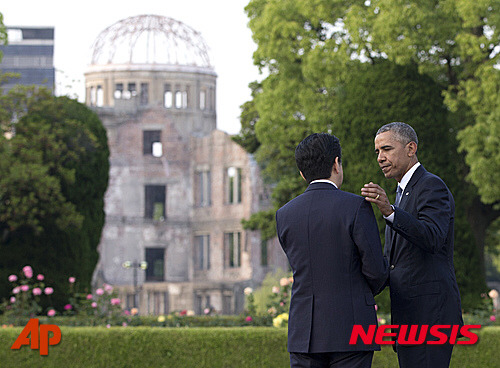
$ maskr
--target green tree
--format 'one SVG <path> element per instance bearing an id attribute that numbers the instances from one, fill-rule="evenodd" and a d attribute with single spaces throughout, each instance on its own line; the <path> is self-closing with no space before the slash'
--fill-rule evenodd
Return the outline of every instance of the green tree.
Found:
<path id="1" fill-rule="evenodd" d="M 432 1 L 372 0 L 362 3 L 352 4 L 345 18 L 345 27 L 351 37 L 352 44 L 364 49 L 370 54 L 383 54 L 398 64 L 417 63 L 421 72 L 429 75 L 443 86 L 446 106 L 457 116 L 452 127 L 458 131 L 459 150 L 465 153 L 467 166 L 462 173 L 478 190 L 472 189 L 469 193 L 468 217 L 474 233 L 476 246 L 483 255 L 487 229 L 499 215 L 500 195 L 496 190 L 500 182 L 500 86 L 499 54 L 500 40 L 500 0 L 446 0 Z M 482 258 L 479 269 L 484 273 L 485 269 Z"/>
<path id="2" fill-rule="evenodd" d="M 385 53 L 389 59 L 401 64 L 417 62 L 421 72 L 428 74 L 445 87 L 446 104 L 453 111 L 466 110 L 457 124 L 458 128 L 465 128 L 458 136 L 470 170 L 467 178 L 475 184 L 484 204 L 500 203 L 500 194 L 494 189 L 500 184 L 500 147 L 498 143 L 500 139 L 500 73 L 498 69 L 500 40 L 500 0 L 481 0 L 475 1 L 461 0 L 419 1 L 385 0 L 372 0 L 361 4 L 353 5 L 349 10 L 345 23 L 353 42 L 373 53 Z"/>
<path id="3" fill-rule="evenodd" d="M 270 74 L 261 82 L 261 90 L 253 99 L 259 118 L 255 125 L 255 133 L 260 145 L 255 154 L 264 174 L 275 186 L 273 191 L 274 209 L 253 216 L 244 224 L 250 228 L 262 228 L 266 237 L 274 234 L 274 210 L 304 190 L 305 184 L 298 175 L 293 156 L 294 147 L 308 134 L 317 131 L 331 132 L 340 137 L 344 152 L 345 183 L 343 189 L 358 193 L 364 183 L 371 180 L 377 181 L 390 191 L 395 184 L 382 178 L 373 153 L 373 138 L 377 128 L 384 123 L 396 120 L 409 122 L 415 127 L 421 139 L 419 158 L 428 169 L 443 177 L 453 191 L 457 203 L 456 236 L 456 268 L 466 308 L 478 305 L 479 294 L 485 286 L 481 239 L 476 235 L 476 249 L 470 226 L 476 226 L 474 234 L 482 232 L 472 220 L 471 209 L 475 207 L 485 209 L 481 202 L 473 200 L 475 190 L 463 180 L 467 171 L 463 158 L 458 153 L 457 132 L 466 126 L 463 118 L 471 119 L 471 109 L 467 107 L 449 111 L 443 104 L 442 91 L 448 92 L 445 101 L 449 101 L 449 88 L 435 68 L 424 69 L 417 59 L 383 61 L 388 52 L 380 51 L 372 25 L 379 13 L 369 1 L 293 0 L 252 0 L 246 8 L 254 38 L 258 45 L 254 58 L 255 64 Z M 414 3 L 400 1 L 396 3 Z"/>
<path id="4" fill-rule="evenodd" d="M 0 45 L 3 45 L 7 43 L 7 34 L 5 25 L 3 23 L 3 15 L 4 14 L 0 13 Z M 0 75 L 0 84 L 4 83 L 5 77 L 1 72 Z M 3 54 L 0 50 L 0 63 L 2 60 Z"/>
<path id="5" fill-rule="evenodd" d="M 0 15 L 0 45 L 4 45 L 8 43 L 7 32 L 5 25 L 3 23 L 3 16 L 1 12 Z M 0 69 L 0 85 L 6 82 L 9 79 L 16 78 L 20 77 L 18 73 L 2 73 Z M 0 63 L 2 60 L 3 54 L 0 50 Z"/>
<path id="6" fill-rule="evenodd" d="M 471 309 L 480 304 L 480 290 L 484 289 L 484 276 L 476 272 L 480 266 L 481 253 L 473 246 L 474 240 L 472 230 L 466 215 L 468 202 L 467 197 L 470 191 L 464 184 L 459 172 L 463 167 L 462 161 L 457 152 L 458 145 L 453 128 L 453 118 L 444 105 L 440 87 L 430 77 L 419 74 L 415 65 L 402 66 L 386 61 L 379 61 L 374 64 L 361 64 L 357 70 L 352 68 L 341 88 L 342 92 L 338 97 L 339 110 L 338 122 L 332 131 L 338 131 L 345 156 L 345 183 L 342 189 L 359 194 L 359 188 L 370 178 L 383 185 L 388 192 L 394 196 L 395 182 L 386 180 L 377 165 L 373 165 L 375 156 L 372 150 L 374 133 L 384 122 L 401 120 L 410 122 L 419 135 L 419 160 L 427 169 L 443 178 L 454 195 L 456 205 L 455 218 L 455 262 L 457 278 L 462 294 L 462 301 L 465 308 Z M 376 210 L 381 231 L 385 228 L 385 222 Z"/>
<path id="7" fill-rule="evenodd" d="M 109 154 L 105 129 L 96 114 L 83 105 L 66 97 L 53 97 L 47 89 L 19 87 L 0 98 L 0 121 L 3 133 L 0 137 L 0 169 L 2 173 L 0 180 L 0 290 L 1 298 L 10 294 L 6 280 L 9 273 L 17 273 L 25 265 L 29 264 L 38 272 L 44 274 L 55 290 L 53 297 L 54 306 L 59 307 L 68 300 L 68 276 L 75 276 L 81 289 L 89 288 L 92 274 L 98 259 L 97 247 L 104 222 L 104 194 L 107 188 L 109 167 L 108 158 Z"/>
<path id="8" fill-rule="evenodd" d="M 255 107 L 254 99 L 261 89 L 260 84 L 256 82 L 252 82 L 249 86 L 252 92 L 251 91 L 252 100 L 246 102 L 240 106 L 242 112 L 240 116 L 241 129 L 239 134 L 232 137 L 234 141 L 242 146 L 248 153 L 254 153 L 258 149 L 260 144 L 255 133 L 255 125 L 259 118 L 258 113 Z"/>
<path id="9" fill-rule="evenodd" d="M 7 33 L 6 28 L 3 22 L 3 15 L 4 14 L 0 13 L 0 45 L 6 44 L 7 40 Z M 1 62 L 2 55 L 1 51 L 0 54 L 0 60 Z"/>

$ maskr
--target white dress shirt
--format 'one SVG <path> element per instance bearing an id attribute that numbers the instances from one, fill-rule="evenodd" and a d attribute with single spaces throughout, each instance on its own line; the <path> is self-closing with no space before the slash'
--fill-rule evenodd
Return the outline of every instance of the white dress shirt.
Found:
<path id="1" fill-rule="evenodd" d="M 412 176 L 416 170 L 421 164 L 418 162 L 412 166 L 404 175 L 398 185 L 401 189 L 401 201 L 403 195 L 405 191 L 405 189 L 409 182 Z M 384 216 L 384 220 L 385 219 L 393 224 L 395 211 L 388 216 Z"/>
<path id="2" fill-rule="evenodd" d="M 327 183 L 332 184 L 336 188 L 338 189 L 337 185 L 333 182 L 327 179 L 319 179 L 317 180 L 311 181 L 310 184 L 317 183 Z"/>

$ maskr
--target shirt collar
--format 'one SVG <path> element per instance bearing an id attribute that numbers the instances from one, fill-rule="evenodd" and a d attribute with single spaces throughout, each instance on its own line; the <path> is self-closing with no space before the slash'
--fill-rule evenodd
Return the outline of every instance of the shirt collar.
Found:
<path id="1" fill-rule="evenodd" d="M 404 175 L 399 183 L 398 182 L 399 187 L 401 187 L 403 193 L 405 190 L 405 189 L 409 182 L 412 176 L 419 166 L 421 165 L 420 162 L 418 162 L 412 166 Z"/>
<path id="2" fill-rule="evenodd" d="M 310 184 L 317 183 L 327 183 L 332 184 L 336 188 L 338 189 L 337 185 L 333 182 L 329 180 L 325 179 L 320 179 L 312 181 L 311 180 Z"/>

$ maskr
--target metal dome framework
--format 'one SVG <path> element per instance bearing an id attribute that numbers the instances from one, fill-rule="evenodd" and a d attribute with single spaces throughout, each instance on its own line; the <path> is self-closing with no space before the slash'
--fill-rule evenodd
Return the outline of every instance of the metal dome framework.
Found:
<path id="1" fill-rule="evenodd" d="M 212 68 L 209 56 L 209 49 L 200 33 L 180 21 L 167 17 L 155 15 L 142 15 L 127 18 L 117 22 L 100 33 L 93 45 L 91 65 L 119 65 L 148 64 L 182 66 L 190 66 L 206 68 Z"/>

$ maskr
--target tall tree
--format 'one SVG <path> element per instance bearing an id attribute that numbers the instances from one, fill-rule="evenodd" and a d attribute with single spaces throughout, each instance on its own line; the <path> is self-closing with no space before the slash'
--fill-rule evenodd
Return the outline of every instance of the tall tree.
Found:
<path id="1" fill-rule="evenodd" d="M 252 0 L 246 8 L 254 38 L 258 45 L 254 58 L 255 64 L 270 74 L 261 82 L 262 90 L 253 97 L 259 120 L 255 123 L 255 135 L 261 144 L 255 155 L 264 168 L 264 174 L 276 183 L 273 193 L 276 208 L 303 191 L 304 185 L 297 174 L 293 158 L 293 151 L 297 143 L 308 134 L 315 131 L 330 131 L 339 136 L 344 148 L 346 181 L 344 189 L 358 193 L 362 184 L 374 178 L 384 183 L 372 154 L 373 136 L 378 125 L 395 120 L 403 120 L 413 125 L 421 137 L 420 158 L 424 165 L 445 179 L 454 193 L 458 205 L 457 209 L 456 266 L 466 307 L 477 305 L 481 289 L 485 287 L 481 239 L 476 236 L 477 249 L 473 245 L 471 227 L 475 223 L 464 216 L 478 203 L 470 200 L 476 191 L 463 180 L 467 171 L 463 159 L 457 151 L 456 133 L 467 125 L 459 119 L 467 118 L 473 123 L 471 108 L 448 110 L 443 106 L 442 90 L 447 93 L 446 101 L 450 100 L 448 86 L 434 68 L 426 70 L 418 60 L 390 58 L 393 63 L 399 61 L 401 68 L 383 60 L 389 53 L 380 50 L 371 25 L 380 12 L 368 1 L 296 0 Z M 271 235 L 273 210 L 252 217 L 246 225 L 252 228 L 264 228 L 266 237 Z M 402 4 L 421 3 L 396 1 Z"/>
<path id="2" fill-rule="evenodd" d="M 3 16 L 1 12 L 0 15 L 0 45 L 4 45 L 8 43 L 7 31 L 5 26 L 3 23 Z M 3 73 L 0 69 L 0 85 L 1 85 L 10 79 L 19 77 L 19 74 L 10 72 L 8 73 Z M 0 63 L 2 60 L 3 54 L 0 50 Z"/>
<path id="3" fill-rule="evenodd" d="M 261 91 L 261 87 L 259 83 L 253 81 L 249 86 L 252 92 L 251 91 L 252 100 L 246 102 L 240 106 L 241 110 L 240 120 L 241 126 L 240 133 L 232 138 L 236 143 L 241 145 L 248 153 L 254 153 L 258 149 L 260 144 L 255 133 L 255 125 L 257 122 L 259 117 L 255 105 L 253 98 Z"/>
<path id="4" fill-rule="evenodd" d="M 0 137 L 0 168 L 2 175 L 0 182 L 0 290 L 2 298 L 11 293 L 5 280 L 10 273 L 17 273 L 24 265 L 29 264 L 38 272 L 42 272 L 54 287 L 53 303 L 59 307 L 68 300 L 68 276 L 75 276 L 82 288 L 89 288 L 92 274 L 98 258 L 97 247 L 104 222 L 104 194 L 107 188 L 109 167 L 108 158 L 109 154 L 105 129 L 96 114 L 83 105 L 66 97 L 53 97 L 47 89 L 20 88 L 0 97 L 0 121 L 3 133 Z"/>
<path id="5" fill-rule="evenodd" d="M 3 15 L 0 11 L 0 45 L 2 45 L 6 43 L 7 41 L 7 33 L 6 28 L 3 22 Z M 0 62 L 1 60 L 2 54 L 0 51 Z"/>
<path id="6" fill-rule="evenodd" d="M 366 55 L 384 55 L 398 64 L 417 63 L 421 72 L 430 75 L 444 87 L 445 102 L 449 109 L 456 113 L 453 127 L 458 133 L 457 137 L 460 142 L 460 151 L 464 152 L 467 165 L 461 173 L 474 185 L 469 194 L 472 199 L 467 208 L 468 216 L 474 232 L 476 246 L 483 255 L 488 226 L 499 216 L 500 196 L 495 189 L 500 183 L 500 122 L 500 72 L 498 68 L 500 59 L 500 0 L 432 0 L 409 1 L 401 0 L 372 0 L 363 2 L 353 2 L 343 20 L 353 49 L 364 51 Z M 481 272 L 485 272 L 483 259 L 480 265 Z"/>

